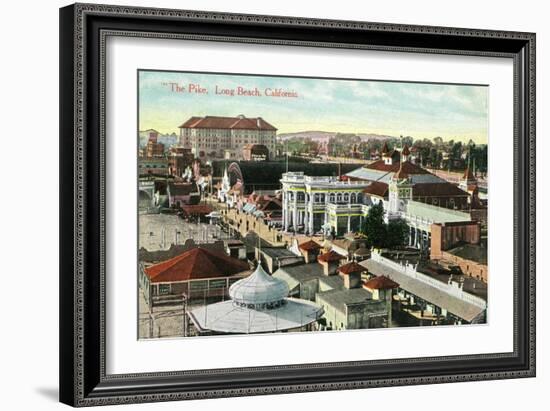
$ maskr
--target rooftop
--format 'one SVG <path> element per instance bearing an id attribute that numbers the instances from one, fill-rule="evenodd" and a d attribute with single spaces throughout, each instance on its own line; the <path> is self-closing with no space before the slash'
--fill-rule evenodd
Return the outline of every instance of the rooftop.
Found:
<path id="1" fill-rule="evenodd" d="M 195 115 L 179 126 L 179 128 L 200 128 L 223 129 L 240 129 L 263 130 L 271 130 L 276 131 L 276 128 L 260 117 L 256 118 L 248 118 L 243 116 L 231 117 L 213 116 L 197 117 Z"/>
<path id="2" fill-rule="evenodd" d="M 400 284 L 400 288 L 404 289 L 422 299 L 436 305 L 465 320 L 470 322 L 473 320 L 485 310 L 477 305 L 461 299 L 445 292 L 436 287 L 425 282 L 419 281 L 379 262 L 370 259 L 361 263 L 373 274 L 377 276 L 383 275 Z"/>
<path id="3" fill-rule="evenodd" d="M 268 256 L 268 257 L 275 258 L 301 258 L 288 249 L 284 247 L 262 247 L 261 249 L 261 253 Z"/>
<path id="4" fill-rule="evenodd" d="M 251 275 L 236 282 L 229 288 L 229 294 L 232 300 L 237 303 L 248 306 L 255 306 L 263 304 L 269 304 L 279 302 L 288 296 L 289 292 L 289 287 L 285 282 L 266 273 L 260 263 Z"/>
<path id="5" fill-rule="evenodd" d="M 348 274 L 366 271 L 364 267 L 353 261 L 343 265 L 338 268 L 338 272 L 342 273 L 343 274 Z"/>
<path id="6" fill-rule="evenodd" d="M 355 288 L 353 289 L 334 289 L 327 291 L 317 293 L 317 297 L 325 301 L 329 305 L 344 313 L 347 306 L 364 303 L 368 303 L 372 301 L 372 293 L 362 288 Z"/>
<path id="7" fill-rule="evenodd" d="M 227 277 L 250 270 L 249 264 L 235 258 L 230 257 L 223 252 L 215 251 L 203 248 L 197 247 L 161 263 L 144 268 L 145 273 L 153 283 L 186 281 L 190 280 L 223 277 Z"/>
<path id="8" fill-rule="evenodd" d="M 345 258 L 345 257 L 339 254 L 332 250 L 328 252 L 323 254 L 322 254 L 318 257 L 318 261 L 325 262 L 336 262 L 341 260 Z"/>
<path id="9" fill-rule="evenodd" d="M 387 195 L 388 191 L 388 184 L 382 182 L 376 181 L 372 181 L 363 191 L 364 193 L 376 196 L 377 197 L 384 197 Z"/>
<path id="10" fill-rule="evenodd" d="M 203 214 L 205 215 L 210 213 L 214 210 L 208 205 L 204 204 L 198 204 L 194 205 L 183 205 L 182 208 L 184 212 L 191 215 L 192 214 Z"/>
<path id="11" fill-rule="evenodd" d="M 320 318 L 324 313 L 323 309 L 313 302 L 299 299 L 286 298 L 284 304 L 277 308 L 268 310 L 255 310 L 237 306 L 231 300 L 214 304 L 199 307 L 189 312 L 190 318 L 200 331 L 212 331 L 222 333 L 247 334 L 273 332 L 299 328 L 311 323 Z"/>
<path id="12" fill-rule="evenodd" d="M 287 266 L 279 268 L 273 275 L 277 277 L 279 272 L 284 272 L 287 276 L 292 278 L 298 283 L 302 283 L 307 281 L 321 277 L 327 277 L 324 273 L 323 267 L 319 264 L 300 264 L 302 265 L 291 266 Z M 291 285 L 291 289 L 295 287 Z"/>
<path id="13" fill-rule="evenodd" d="M 403 173 L 410 174 L 431 174 L 427 170 L 409 161 L 404 162 L 398 161 L 394 161 L 390 164 L 386 164 L 384 160 L 378 160 L 363 167 L 365 168 L 373 170 L 383 171 L 396 173 L 401 169 Z"/>
<path id="14" fill-rule="evenodd" d="M 299 246 L 300 249 L 306 251 L 310 251 L 317 250 L 321 249 L 321 246 L 316 242 L 312 240 L 308 240 L 308 241 L 301 243 Z"/>
<path id="15" fill-rule="evenodd" d="M 211 243 L 198 244 L 192 239 L 187 239 L 184 244 L 171 244 L 170 248 L 166 250 L 160 250 L 150 251 L 143 247 L 140 248 L 138 252 L 139 261 L 146 262 L 159 262 L 168 260 L 194 248 L 199 247 L 215 251 L 222 252 L 224 251 L 224 241 L 218 241 Z"/>
<path id="16" fill-rule="evenodd" d="M 379 277 L 375 277 L 368 281 L 364 282 L 364 286 L 370 289 L 391 289 L 399 287 L 399 284 L 385 276 L 377 276 Z"/>
<path id="17" fill-rule="evenodd" d="M 487 248 L 481 245 L 469 244 L 463 244 L 445 251 L 456 256 L 469 260 L 482 264 L 487 265 L 488 252 Z"/>

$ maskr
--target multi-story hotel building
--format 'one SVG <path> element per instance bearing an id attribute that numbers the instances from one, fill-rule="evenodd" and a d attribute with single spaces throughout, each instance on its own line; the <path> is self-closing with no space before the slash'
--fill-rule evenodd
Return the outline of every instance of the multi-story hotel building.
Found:
<path id="1" fill-rule="evenodd" d="M 235 117 L 222 117 L 216 116 L 192 117 L 179 126 L 180 130 L 180 141 L 183 146 L 191 149 L 196 158 L 215 158 L 242 159 L 243 147 L 253 144 L 265 145 L 270 153 L 274 152 L 277 129 L 260 117 L 254 118 L 248 118 L 243 115 Z"/>

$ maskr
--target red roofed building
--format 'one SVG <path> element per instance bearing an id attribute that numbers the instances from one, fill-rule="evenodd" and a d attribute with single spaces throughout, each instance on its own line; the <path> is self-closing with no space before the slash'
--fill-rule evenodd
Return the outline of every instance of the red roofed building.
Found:
<path id="1" fill-rule="evenodd" d="M 353 181 L 368 181 L 372 183 L 362 191 L 375 199 L 375 203 L 381 200 L 391 201 L 391 187 L 393 182 L 399 186 L 400 196 L 400 200 L 411 200 L 452 209 L 469 209 L 471 193 L 464 188 L 451 183 L 433 174 L 411 161 L 411 151 L 406 145 L 401 152 L 395 150 L 386 152 L 381 159 L 350 172 L 346 175 Z"/>
<path id="2" fill-rule="evenodd" d="M 319 256 L 318 260 L 322 262 L 338 262 L 343 259 L 346 258 L 332 250 Z"/>
<path id="3" fill-rule="evenodd" d="M 388 185 L 385 183 L 374 181 L 367 187 L 363 190 L 363 193 L 376 197 L 382 200 L 388 197 Z"/>
<path id="4" fill-rule="evenodd" d="M 353 261 L 352 261 L 338 268 L 338 272 L 343 278 L 344 282 L 344 286 L 348 289 L 357 288 L 361 287 L 361 273 L 366 271 L 365 267 L 364 267 Z"/>
<path id="5" fill-rule="evenodd" d="M 392 318 L 392 311 L 393 289 L 397 289 L 400 285 L 389 278 L 385 276 L 377 276 L 367 281 L 363 284 L 363 288 L 371 292 L 374 299 L 384 301 L 385 299 L 388 315 L 388 324 L 391 324 Z"/>
<path id="6" fill-rule="evenodd" d="M 191 149 L 195 156 L 201 158 L 229 157 L 229 159 L 240 159 L 243 155 L 243 148 L 250 145 L 264 145 L 270 153 L 275 151 L 276 128 L 260 117 L 254 118 L 248 118 L 243 115 L 235 117 L 208 116 L 202 117 L 192 117 L 179 126 L 180 130 L 180 141 L 183 146 Z"/>
<path id="7" fill-rule="evenodd" d="M 321 248 L 321 246 L 316 242 L 312 240 L 309 240 L 305 242 L 300 244 L 299 247 L 302 250 L 307 251 L 311 251 L 320 250 Z"/>
<path id="8" fill-rule="evenodd" d="M 323 270 L 325 275 L 332 275 L 336 274 L 336 270 L 338 267 L 340 261 L 345 258 L 345 257 L 332 250 L 318 256 L 317 261 L 323 266 Z"/>
<path id="9" fill-rule="evenodd" d="M 312 240 L 308 240 L 308 241 L 301 243 L 298 248 L 304 257 L 306 263 L 314 262 L 316 259 L 321 249 L 321 245 L 316 242 Z"/>
<path id="10" fill-rule="evenodd" d="M 364 267 L 353 261 L 339 267 L 338 270 L 341 274 L 347 274 L 360 273 L 366 271 L 365 267 Z"/>
<path id="11" fill-rule="evenodd" d="M 481 208 L 481 202 L 479 198 L 479 189 L 477 180 L 469 165 L 468 165 L 459 184 L 460 189 L 466 192 L 470 195 L 469 203 L 472 208 Z"/>
<path id="12" fill-rule="evenodd" d="M 400 285 L 387 277 L 383 276 L 379 276 L 371 279 L 363 283 L 364 287 L 370 290 L 384 290 L 398 288 Z"/>
<path id="13" fill-rule="evenodd" d="M 238 259 L 229 256 L 223 252 L 198 247 L 185 252 L 166 261 L 146 267 L 140 266 L 140 285 L 146 299 L 151 307 L 157 303 L 175 299 L 181 301 L 182 295 L 189 299 L 198 298 L 219 297 L 226 294 L 229 287 L 232 283 L 250 274 L 250 268 L 248 264 Z"/>

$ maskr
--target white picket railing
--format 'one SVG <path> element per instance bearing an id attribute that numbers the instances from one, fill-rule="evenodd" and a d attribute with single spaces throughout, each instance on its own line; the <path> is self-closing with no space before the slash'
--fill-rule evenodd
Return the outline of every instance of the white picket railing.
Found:
<path id="1" fill-rule="evenodd" d="M 486 309 L 487 305 L 486 300 L 468 293 L 461 288 L 455 285 L 441 282 L 423 273 L 417 271 L 416 265 L 410 264 L 409 263 L 403 264 L 396 262 L 384 257 L 377 252 L 373 251 L 371 256 L 372 260 L 388 267 L 406 276 L 422 282 L 440 290 L 445 293 L 453 296 L 481 308 Z"/>

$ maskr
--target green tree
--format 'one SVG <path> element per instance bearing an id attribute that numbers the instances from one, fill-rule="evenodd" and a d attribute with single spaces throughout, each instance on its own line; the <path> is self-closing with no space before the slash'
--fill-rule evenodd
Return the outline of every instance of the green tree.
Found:
<path id="1" fill-rule="evenodd" d="M 401 142 L 403 146 L 408 145 L 410 147 L 412 146 L 414 141 L 413 138 L 414 137 L 408 136 L 402 138 Z"/>
<path id="2" fill-rule="evenodd" d="M 386 228 L 383 217 L 384 213 L 382 203 L 378 203 L 378 204 L 371 207 L 370 208 L 364 222 L 362 232 L 366 235 L 368 244 L 371 247 L 380 248 L 384 247 L 385 243 L 386 232 Z"/>
<path id="3" fill-rule="evenodd" d="M 406 244 L 407 239 L 409 232 L 409 228 L 406 222 L 402 219 L 396 219 L 388 222 L 386 229 L 386 238 L 385 247 L 391 248 L 400 247 Z"/>

